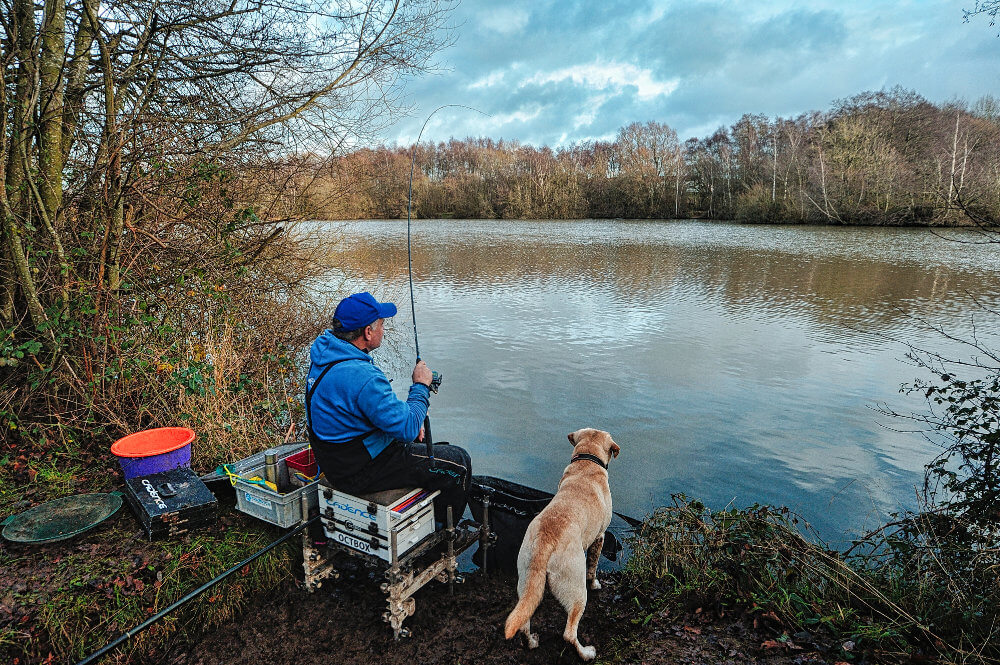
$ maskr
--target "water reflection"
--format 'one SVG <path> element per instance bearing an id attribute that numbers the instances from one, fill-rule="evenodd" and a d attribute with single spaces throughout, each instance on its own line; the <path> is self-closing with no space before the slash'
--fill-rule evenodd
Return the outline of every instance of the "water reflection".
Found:
<path id="1" fill-rule="evenodd" d="M 625 512 L 644 513 L 678 490 L 703 499 L 715 507 L 759 501 L 787 504 L 802 512 L 832 541 L 912 502 L 913 488 L 935 449 L 920 437 L 881 427 L 869 406 L 879 401 L 906 408 L 898 386 L 914 378 L 916 370 L 898 361 L 906 349 L 891 337 L 939 347 L 944 341 L 916 323 L 914 315 L 950 328 L 968 325 L 974 295 L 987 305 L 1000 303 L 1000 263 L 990 248 L 947 243 L 925 231 L 893 229 L 835 229 L 808 227 L 758 227 L 690 222 L 420 222 L 413 225 L 413 263 L 422 356 L 446 375 L 445 387 L 432 403 L 436 437 L 467 444 L 479 471 L 551 489 L 569 458 L 564 434 L 587 424 L 610 430 L 623 449 L 611 472 L 616 505 Z M 339 226 L 334 232 L 345 240 L 335 259 L 361 272 L 363 284 L 382 283 L 392 296 L 406 303 L 406 222 L 360 222 Z M 412 329 L 405 306 L 393 329 L 405 348 Z"/>

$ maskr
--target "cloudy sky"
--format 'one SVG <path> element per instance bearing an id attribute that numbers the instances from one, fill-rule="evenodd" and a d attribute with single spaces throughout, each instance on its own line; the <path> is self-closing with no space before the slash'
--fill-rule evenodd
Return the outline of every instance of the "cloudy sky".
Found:
<path id="1" fill-rule="evenodd" d="M 455 44 L 439 55 L 440 72 L 409 83 L 406 90 L 414 111 L 383 134 L 387 143 L 411 144 L 429 113 L 442 104 L 461 104 L 479 109 L 490 117 L 462 108 L 446 108 L 433 115 L 421 140 L 436 141 L 473 136 L 512 139 L 531 144 L 557 146 L 588 140 L 613 138 L 618 128 L 631 122 L 653 120 L 669 124 L 683 138 L 706 135 L 750 112 L 785 117 L 812 110 L 827 110 L 836 99 L 900 84 L 937 103 L 959 98 L 973 102 L 984 94 L 1000 95 L 1000 31 L 983 16 L 964 23 L 962 9 L 974 6 L 976 0 L 664 0 L 464 0 L 455 13 Z"/>

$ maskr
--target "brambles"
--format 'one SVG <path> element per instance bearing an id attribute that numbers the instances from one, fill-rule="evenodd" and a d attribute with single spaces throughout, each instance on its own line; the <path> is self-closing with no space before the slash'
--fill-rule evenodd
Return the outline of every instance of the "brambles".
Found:
<path id="1" fill-rule="evenodd" d="M 427 69 L 430 57 L 448 41 L 449 1 L 331 3 L 308 0 L 209 0 L 195 3 L 79 0 L 45 3 L 11 0 L 0 11 L 0 457 L 0 493 L 6 517 L 29 504 L 67 493 L 108 490 L 119 477 L 108 448 L 118 436 L 149 427 L 189 424 L 199 430 L 192 464 L 201 471 L 276 443 L 300 417 L 298 375 L 302 355 L 328 313 L 319 244 L 295 221 L 310 213 L 289 184 L 314 174 L 297 166 L 295 153 L 333 153 L 343 144 L 373 131 L 396 113 L 401 82 Z M 118 586 L 109 613 L 73 584 L 0 604 L 0 659 L 8 662 L 9 645 L 44 660 L 48 644 L 61 662 L 121 628 L 164 600 L 150 590 L 158 583 L 133 575 Z M 249 528 L 193 541 L 212 562 L 189 561 L 179 567 L 177 590 L 261 543 L 258 534 Z M 92 552 L 97 563 L 111 565 L 122 553 L 113 547 Z M 21 553 L 0 548 L 0 570 L 9 572 Z M 193 606 L 185 612 L 219 614 L 221 602 Z M 28 573 L 46 569 L 44 554 L 25 563 Z M 275 585 L 274 567 L 258 581 L 265 590 Z"/>
<path id="2" fill-rule="evenodd" d="M 742 509 L 710 510 L 698 502 L 676 495 L 672 506 L 656 510 L 632 539 L 633 554 L 625 569 L 625 580 L 636 607 L 632 614 L 640 622 L 677 605 L 747 613 L 790 641 L 795 633 L 842 645 L 844 661 L 863 654 L 884 662 L 896 662 L 907 654 L 932 653 L 943 662 L 987 663 L 997 659 L 999 646 L 992 636 L 992 609 L 1000 599 L 990 571 L 997 565 L 995 545 L 990 553 L 954 536 L 958 518 L 941 514 L 892 525 L 867 537 L 868 548 L 841 554 L 802 534 L 806 527 L 789 509 L 757 505 Z M 943 524 L 951 525 L 952 531 L 942 531 Z"/>

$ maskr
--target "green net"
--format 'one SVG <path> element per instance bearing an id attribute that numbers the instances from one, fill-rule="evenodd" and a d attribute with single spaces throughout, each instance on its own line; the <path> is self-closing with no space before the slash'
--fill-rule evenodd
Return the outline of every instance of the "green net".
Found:
<path id="1" fill-rule="evenodd" d="M 23 543 L 41 543 L 52 542 L 68 538 L 81 533 L 97 525 L 115 513 L 122 504 L 122 495 L 116 492 L 77 495 L 64 497 L 41 504 L 5 520 L 2 535 L 9 541 Z"/>

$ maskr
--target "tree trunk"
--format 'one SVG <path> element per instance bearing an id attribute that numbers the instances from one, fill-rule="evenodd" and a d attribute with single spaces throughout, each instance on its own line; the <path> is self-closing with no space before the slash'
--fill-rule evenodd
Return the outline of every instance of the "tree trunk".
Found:
<path id="1" fill-rule="evenodd" d="M 105 174 L 104 191 L 105 210 L 107 216 L 104 249 L 102 253 L 103 265 L 101 271 L 106 278 L 106 284 L 109 291 L 117 291 L 121 282 L 121 261 L 120 257 L 124 219 L 124 203 L 122 195 L 121 160 L 122 145 L 117 120 L 116 93 L 113 68 L 109 48 L 99 31 L 99 20 L 94 5 L 84 5 L 85 10 L 100 51 L 100 59 L 103 78 L 104 108 L 104 128 L 102 136 L 102 144 L 98 151 L 99 155 L 103 152 L 107 165 Z"/>
<path id="2" fill-rule="evenodd" d="M 16 289 L 16 278 L 13 265 L 7 246 L 7 239 L 4 226 L 0 223 L 0 327 L 7 327 L 13 324 L 13 315 L 14 297 Z M 0 198 L 7 200 L 7 169 L 9 150 L 8 114 L 5 110 L 8 108 L 7 87 L 0 85 L 0 138 Z M 3 52 L 0 45 L 0 58 L 5 61 L 8 54 Z"/>
<path id="3" fill-rule="evenodd" d="M 955 185 L 956 166 L 957 156 L 957 146 L 959 130 L 960 113 L 956 112 L 956 121 L 953 142 L 952 158 L 948 192 L 946 213 L 951 210 Z"/>
<path id="4" fill-rule="evenodd" d="M 68 65 L 64 97 L 62 128 L 62 159 L 64 164 L 69 157 L 80 116 L 86 91 L 86 78 L 91 62 L 90 52 L 93 45 L 95 32 L 88 16 L 98 14 L 99 0 L 83 0 L 83 12 L 74 41 L 73 55 Z"/>
<path id="5" fill-rule="evenodd" d="M 13 6 L 13 31 L 11 47 L 19 64 L 16 76 L 12 123 L 4 132 L 5 150 L 3 156 L 6 166 L 0 194 L 0 234 L 3 240 L 5 258 L 3 271 L 0 275 L 3 285 L 0 294 L 0 312 L 10 322 L 19 315 L 14 309 L 19 286 L 27 305 L 30 319 L 37 329 L 45 319 L 44 309 L 39 299 L 21 237 L 24 231 L 19 220 L 30 220 L 30 208 L 27 155 L 31 139 L 29 128 L 32 106 L 37 93 L 35 85 L 35 57 L 33 39 L 35 32 L 32 0 L 15 0 Z"/>
<path id="6" fill-rule="evenodd" d="M 31 116 L 31 106 L 35 92 L 34 83 L 35 73 L 34 69 L 33 38 L 35 29 L 32 0 L 14 0 L 14 21 L 16 33 L 14 37 L 16 58 L 19 63 L 15 87 L 15 94 L 13 114 L 13 126 L 9 128 L 10 139 L 6 156 L 7 164 L 5 185 L 8 206 L 13 214 L 24 214 L 27 200 L 27 169 L 21 155 L 28 153 L 27 146 L 30 142 L 28 127 Z"/>
<path id="7" fill-rule="evenodd" d="M 776 200 L 776 180 L 777 158 L 777 136 L 775 135 L 772 139 L 772 150 L 773 154 L 772 171 L 772 189 L 771 200 L 774 204 Z"/>
<path id="8" fill-rule="evenodd" d="M 32 323 L 37 331 L 46 319 L 45 313 L 38 296 L 21 239 L 21 231 L 4 193 L 0 195 L 0 217 L 2 217 L 3 234 L 6 241 L 7 249 L 13 265 L 13 271 L 20 283 L 21 289 L 26 302 Z"/>
<path id="9" fill-rule="evenodd" d="M 39 175 L 40 207 L 54 230 L 59 228 L 58 219 L 62 202 L 63 140 L 63 69 L 66 11 L 65 0 L 46 0 L 41 35 L 41 53 L 39 71 L 41 102 L 40 106 L 38 164 Z"/>
<path id="10" fill-rule="evenodd" d="M 680 150 L 678 150 L 677 157 L 677 166 L 675 188 L 675 218 L 679 218 L 680 187 L 681 173 L 681 162 L 682 154 Z"/>

